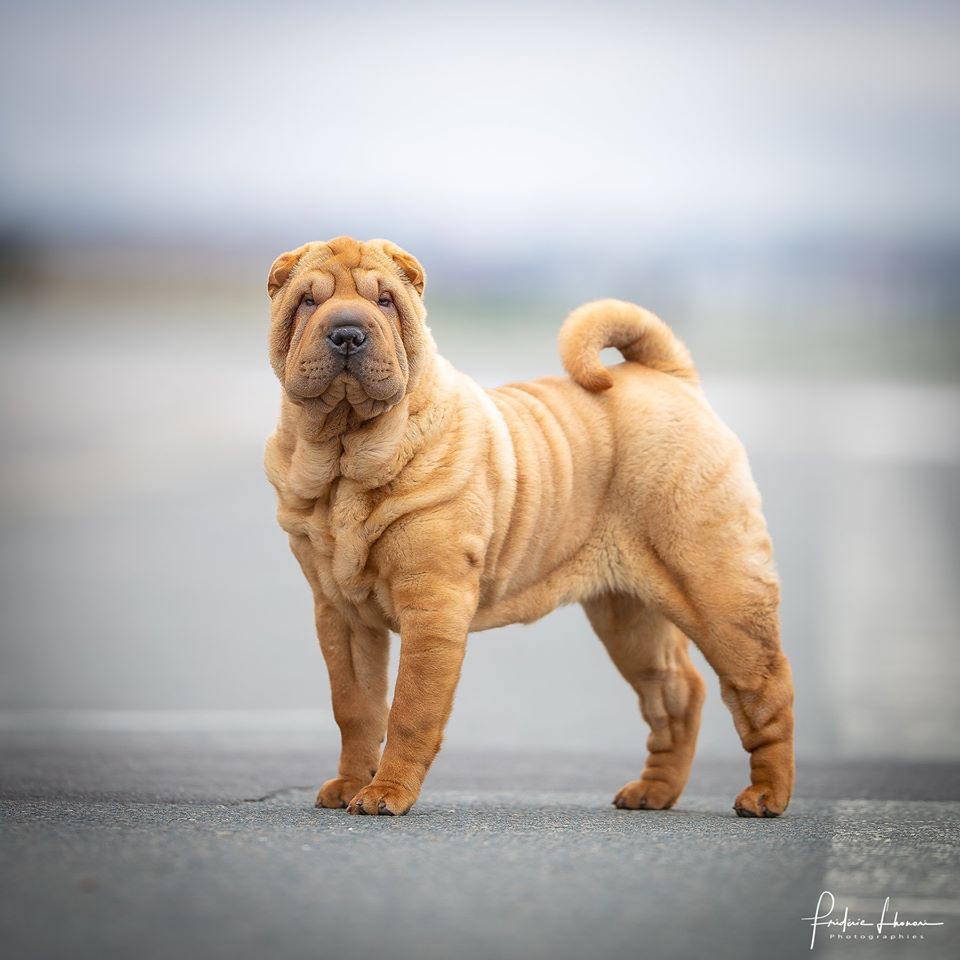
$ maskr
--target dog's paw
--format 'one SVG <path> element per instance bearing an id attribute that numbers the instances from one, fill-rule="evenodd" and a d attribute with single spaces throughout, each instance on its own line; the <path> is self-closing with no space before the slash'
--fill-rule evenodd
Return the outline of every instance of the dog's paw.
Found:
<path id="1" fill-rule="evenodd" d="M 349 813 L 357 815 L 373 815 L 390 816 L 406 814 L 417 799 L 417 795 L 400 785 L 374 781 L 359 791 L 352 799 L 347 808 Z"/>
<path id="2" fill-rule="evenodd" d="M 789 798 L 784 791 L 779 791 L 770 785 L 760 784 L 750 786 L 743 790 L 736 799 L 733 808 L 739 817 L 775 817 L 783 813 L 786 808 Z"/>
<path id="3" fill-rule="evenodd" d="M 668 809 L 675 803 L 680 793 L 669 784 L 661 781 L 653 781 L 641 779 L 627 783 L 616 795 L 612 803 L 618 808 L 638 810 L 642 809 L 657 810 Z"/>
<path id="4" fill-rule="evenodd" d="M 316 808 L 326 808 L 343 809 L 347 807 L 351 799 L 365 786 L 367 782 L 349 778 L 337 777 L 324 782 L 319 791 L 315 803 Z"/>

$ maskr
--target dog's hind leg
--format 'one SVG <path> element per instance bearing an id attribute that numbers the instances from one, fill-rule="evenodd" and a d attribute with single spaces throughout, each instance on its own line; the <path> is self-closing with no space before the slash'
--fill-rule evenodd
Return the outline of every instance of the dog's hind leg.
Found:
<path id="1" fill-rule="evenodd" d="M 647 760 L 640 779 L 629 782 L 617 794 L 613 802 L 617 807 L 635 809 L 667 809 L 675 803 L 685 786 L 693 759 L 705 692 L 704 683 L 689 658 L 686 637 L 660 613 L 630 595 L 604 595 L 584 603 L 585 612 L 617 668 L 637 693 L 641 711 L 650 728 Z"/>
<path id="2" fill-rule="evenodd" d="M 750 756 L 751 784 L 737 796 L 734 807 L 739 816 L 777 816 L 785 810 L 792 792 L 794 777 L 793 736 L 793 688 L 789 663 L 780 646 L 777 606 L 778 592 L 775 585 L 735 574 L 718 565 L 717 580 L 723 582 L 725 572 L 730 577 L 726 588 L 718 591 L 698 585 L 697 590 L 688 590 L 688 602 L 675 606 L 675 615 L 719 676 L 722 699 L 731 712 L 743 746 Z"/>
<path id="3" fill-rule="evenodd" d="M 719 677 L 722 698 L 730 710 L 743 746 L 750 756 L 751 784 L 737 796 L 734 807 L 739 816 L 777 816 L 786 809 L 792 792 L 794 777 L 793 730 L 793 688 L 790 665 L 781 648 L 779 614 L 780 587 L 772 562 L 772 546 L 744 457 L 735 455 L 719 471 L 700 470 L 700 487 L 674 493 L 656 514 L 644 554 L 646 589 L 653 603 L 697 645 Z"/>

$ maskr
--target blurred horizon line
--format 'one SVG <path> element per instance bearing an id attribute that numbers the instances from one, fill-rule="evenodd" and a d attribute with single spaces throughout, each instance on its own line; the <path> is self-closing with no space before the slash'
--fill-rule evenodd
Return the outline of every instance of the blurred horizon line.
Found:
<path id="1" fill-rule="evenodd" d="M 570 271 L 569 258 L 579 258 L 582 269 L 593 273 L 635 266 L 638 270 L 690 268 L 773 270 L 787 275 L 853 276 L 864 273 L 870 281 L 933 278 L 960 301 L 960 226 L 950 230 L 925 229 L 891 235 L 863 229 L 794 228 L 777 231 L 740 231 L 720 228 L 677 231 L 660 236 L 607 228 L 602 238 L 584 231 L 561 236 L 545 231 L 531 231 L 502 247 L 493 244 L 466 247 L 451 242 L 438 230 L 412 230 L 409 240 L 393 231 L 346 229 L 307 230 L 293 225 L 288 229 L 276 226 L 195 230 L 154 229 L 84 224 L 42 226 L 8 221 L 0 224 L 0 287 L 45 280 L 48 273 L 72 273 L 71 265 L 97 279 L 102 269 L 115 280 L 118 264 L 125 275 L 143 281 L 153 275 L 160 283 L 197 273 L 209 278 L 219 275 L 231 280 L 251 269 L 258 286 L 275 255 L 304 243 L 345 234 L 364 239 L 386 236 L 425 262 L 429 274 L 444 276 L 452 287 L 495 268 L 509 292 L 517 278 L 536 281 L 560 269 Z M 158 264 L 165 268 L 165 276 L 156 278 Z"/>

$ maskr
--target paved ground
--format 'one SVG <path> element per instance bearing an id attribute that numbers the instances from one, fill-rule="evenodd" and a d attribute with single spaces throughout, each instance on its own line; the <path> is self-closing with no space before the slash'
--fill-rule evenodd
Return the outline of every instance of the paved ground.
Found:
<path id="1" fill-rule="evenodd" d="M 810 956 L 811 917 L 821 891 L 830 890 L 851 915 L 877 920 L 886 896 L 903 917 L 944 924 L 910 929 L 925 940 L 883 943 L 883 956 L 956 957 L 960 943 L 960 765 L 808 764 L 801 767 L 798 797 L 780 820 L 740 820 L 729 809 L 747 765 L 700 761 L 680 808 L 666 813 L 617 811 L 608 802 L 634 766 L 630 757 L 452 752 L 441 756 L 418 806 L 407 818 L 359 818 L 311 807 L 316 781 L 332 767 L 334 750 L 301 736 L 5 733 L 0 739 L 2 782 L 0 937 L 5 957 L 20 958 L 342 958 L 392 957 L 400 960 L 528 958 L 689 957 Z M 815 954 L 862 957 L 878 942 L 830 942 L 825 927 L 818 932 Z"/>

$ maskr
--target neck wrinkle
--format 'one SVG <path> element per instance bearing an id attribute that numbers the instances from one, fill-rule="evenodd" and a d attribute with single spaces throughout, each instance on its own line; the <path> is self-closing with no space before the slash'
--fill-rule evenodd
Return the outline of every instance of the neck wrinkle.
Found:
<path id="1" fill-rule="evenodd" d="M 383 487 L 396 480 L 407 466 L 428 443 L 438 435 L 447 419 L 448 405 L 445 395 L 438 388 L 438 366 L 432 356 L 419 372 L 412 390 L 394 407 L 377 417 L 343 434 L 339 474 L 354 481 L 362 489 L 370 491 Z"/>
<path id="2" fill-rule="evenodd" d="M 440 432 L 447 418 L 447 404 L 443 392 L 438 389 L 439 370 L 435 357 L 431 354 L 418 372 L 411 389 L 403 399 L 374 418 L 361 422 L 350 406 L 338 405 L 319 423 L 285 396 L 283 401 L 285 428 L 291 454 L 301 460 L 308 450 L 314 476 L 324 474 L 330 483 L 343 477 L 354 481 L 361 490 L 373 490 L 394 480 L 425 445 Z"/>

